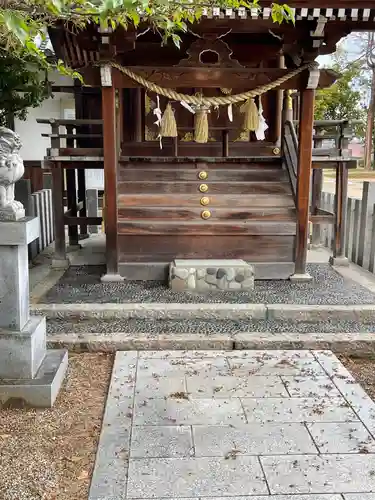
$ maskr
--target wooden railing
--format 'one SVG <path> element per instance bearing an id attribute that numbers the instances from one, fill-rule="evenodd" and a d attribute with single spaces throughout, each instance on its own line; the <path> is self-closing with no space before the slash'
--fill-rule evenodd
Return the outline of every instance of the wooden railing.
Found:
<path id="1" fill-rule="evenodd" d="M 52 147 L 47 150 L 47 157 L 70 157 L 95 158 L 97 159 L 103 156 L 103 147 L 102 120 L 86 119 L 57 119 L 37 119 L 38 124 L 47 124 L 51 126 L 51 132 L 42 134 L 42 136 L 50 138 Z M 94 140 L 95 142 L 95 147 L 91 147 Z M 91 164 L 89 168 L 94 168 Z"/>
<path id="2" fill-rule="evenodd" d="M 349 122 L 345 121 L 317 121 L 314 125 L 311 194 L 310 216 L 309 220 L 313 225 L 312 242 L 320 241 L 320 225 L 324 224 L 333 226 L 333 250 L 334 258 L 340 259 L 344 257 L 345 243 L 347 200 L 348 168 L 356 168 L 357 164 L 356 160 L 351 158 L 348 146 L 352 134 Z M 296 200 L 296 188 L 298 157 L 298 141 L 293 122 L 286 120 L 283 138 L 283 151 L 284 165 L 289 177 L 293 193 Z M 336 170 L 336 192 L 333 205 L 328 207 L 321 204 L 322 199 L 323 172 L 324 168 Z M 323 148 L 323 138 L 334 141 L 330 148 Z"/>
<path id="3" fill-rule="evenodd" d="M 352 262 L 373 273 L 375 269 L 375 183 L 364 181 L 363 186 L 362 199 L 358 198 L 348 197 L 347 202 L 346 216 L 347 220 L 344 249 L 345 256 Z M 334 231 L 331 225 L 324 224 L 320 227 L 320 231 L 312 241 L 313 245 L 321 245 L 333 250 L 334 240 Z M 335 193 L 323 192 L 321 202 L 323 207 L 327 210 L 332 210 L 335 205 Z"/>
<path id="4" fill-rule="evenodd" d="M 283 140 L 283 148 L 284 166 L 288 174 L 294 198 L 296 202 L 297 167 L 298 161 L 298 141 L 295 129 L 291 121 L 286 121 L 285 126 Z"/>

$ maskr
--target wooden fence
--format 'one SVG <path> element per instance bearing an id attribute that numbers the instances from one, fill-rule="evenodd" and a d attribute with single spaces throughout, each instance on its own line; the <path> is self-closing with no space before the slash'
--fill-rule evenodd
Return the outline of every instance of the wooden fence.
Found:
<path id="1" fill-rule="evenodd" d="M 362 199 L 352 198 L 348 197 L 346 218 L 347 222 L 346 226 L 345 243 L 345 256 L 352 262 L 374 273 L 375 264 L 375 183 L 367 182 L 363 182 L 363 190 Z M 319 244 L 331 249 L 333 248 L 334 230 L 334 225 L 322 224 L 318 233 L 314 229 L 314 237 L 313 244 Z M 332 211 L 335 205 L 335 195 L 332 193 L 322 192 L 321 206 L 325 210 Z"/>

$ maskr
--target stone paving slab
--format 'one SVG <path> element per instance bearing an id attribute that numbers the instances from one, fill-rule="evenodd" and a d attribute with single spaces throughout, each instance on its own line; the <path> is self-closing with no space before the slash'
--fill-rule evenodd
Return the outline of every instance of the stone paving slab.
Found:
<path id="1" fill-rule="evenodd" d="M 303 377 L 299 376 L 282 376 L 281 378 L 285 385 L 288 392 L 291 397 L 340 397 L 341 394 L 328 376 Z"/>
<path id="2" fill-rule="evenodd" d="M 288 393 L 285 385 L 280 377 L 276 376 L 239 377 L 228 375 L 208 376 L 195 375 L 186 377 L 187 391 L 192 398 L 209 398 L 215 396 L 216 398 L 237 397 L 255 397 L 259 398 L 268 397 L 288 397 Z"/>
<path id="3" fill-rule="evenodd" d="M 375 405 L 349 372 L 330 351 L 190 351 L 117 352 L 115 360 L 91 487 L 89 500 L 159 499 L 164 500 L 264 500 L 268 498 L 276 500 L 375 500 Z"/>
<path id="4" fill-rule="evenodd" d="M 342 495 L 300 495 L 280 495 L 274 498 L 276 500 L 342 500 Z M 249 497 L 220 497 L 212 498 L 209 500 L 270 500 L 270 496 L 253 496 Z M 364 496 L 364 500 L 373 500 L 372 498 Z M 361 499 L 354 498 L 348 500 L 359 500 Z M 207 500 L 206 498 L 202 498 L 199 500 Z M 190 498 L 185 500 L 191 500 Z"/>
<path id="5" fill-rule="evenodd" d="M 362 493 L 360 494 L 351 494 L 343 495 L 344 499 L 345 500 L 375 500 L 375 493 Z"/>
<path id="6" fill-rule="evenodd" d="M 328 453 L 375 453 L 375 440 L 362 423 L 351 422 L 349 423 L 316 423 L 306 424 L 321 454 Z"/>
<path id="7" fill-rule="evenodd" d="M 242 399 L 242 403 L 247 417 L 248 422 L 258 422 L 262 423 L 273 422 L 313 422 L 317 421 L 332 422 L 346 422 L 359 421 L 356 413 L 349 407 L 344 398 L 267 398 L 263 399 L 257 398 L 252 399 Z"/>
<path id="8" fill-rule="evenodd" d="M 272 495 L 295 493 L 330 493 L 351 491 L 364 492 L 375 491 L 375 455 L 362 455 L 355 455 L 284 456 L 280 457 L 259 457 Z"/>
<path id="9" fill-rule="evenodd" d="M 193 426 L 193 436 L 196 456 L 206 457 L 209 456 L 225 457 L 245 455 L 273 455 L 300 454 L 304 453 L 317 454 L 318 451 L 305 425 L 303 424 L 284 424 L 271 423 L 267 424 L 253 424 L 237 425 L 236 427 L 222 426 Z"/>
<path id="10" fill-rule="evenodd" d="M 147 400 L 136 398 L 134 408 L 134 425 L 141 425 L 220 425 L 229 424 L 234 425 L 246 422 L 246 418 L 244 412 L 241 402 L 239 398 L 223 399 L 179 399 L 177 396 L 176 399 L 149 399 Z"/>
<path id="11" fill-rule="evenodd" d="M 129 476 L 127 492 L 127 498 L 179 497 L 194 496 L 222 496 L 267 494 L 268 490 L 261 466 L 257 457 L 251 456 L 242 456 L 232 460 L 224 460 L 220 458 L 209 457 L 204 458 L 158 459 L 131 460 L 129 466 Z"/>

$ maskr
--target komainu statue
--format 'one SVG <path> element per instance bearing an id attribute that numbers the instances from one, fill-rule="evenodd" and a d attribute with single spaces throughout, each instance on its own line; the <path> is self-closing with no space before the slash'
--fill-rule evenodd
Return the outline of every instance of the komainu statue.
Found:
<path id="1" fill-rule="evenodd" d="M 9 129 L 4 127 L 0 127 L 0 220 L 17 220 L 25 216 L 25 212 L 22 204 L 14 199 L 14 184 L 24 175 L 24 166 L 23 161 L 19 153 L 22 145 L 19 135 Z"/>

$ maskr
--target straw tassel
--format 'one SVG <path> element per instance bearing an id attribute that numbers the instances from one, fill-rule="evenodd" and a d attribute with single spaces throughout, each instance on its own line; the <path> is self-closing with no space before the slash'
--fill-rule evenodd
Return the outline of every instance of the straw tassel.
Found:
<path id="1" fill-rule="evenodd" d="M 160 133 L 161 137 L 177 137 L 178 133 L 177 130 L 177 126 L 175 116 L 172 107 L 170 103 L 168 103 L 161 119 Z"/>
<path id="2" fill-rule="evenodd" d="M 194 141 L 198 143 L 208 143 L 208 131 L 209 133 L 208 126 L 208 110 L 203 108 L 204 109 L 197 109 L 195 115 L 195 124 L 194 137 Z"/>
<path id="3" fill-rule="evenodd" d="M 241 107 L 241 110 L 244 114 L 244 121 L 243 130 L 251 132 L 257 130 L 259 126 L 259 112 L 257 107 L 253 98 L 249 98 Z"/>

